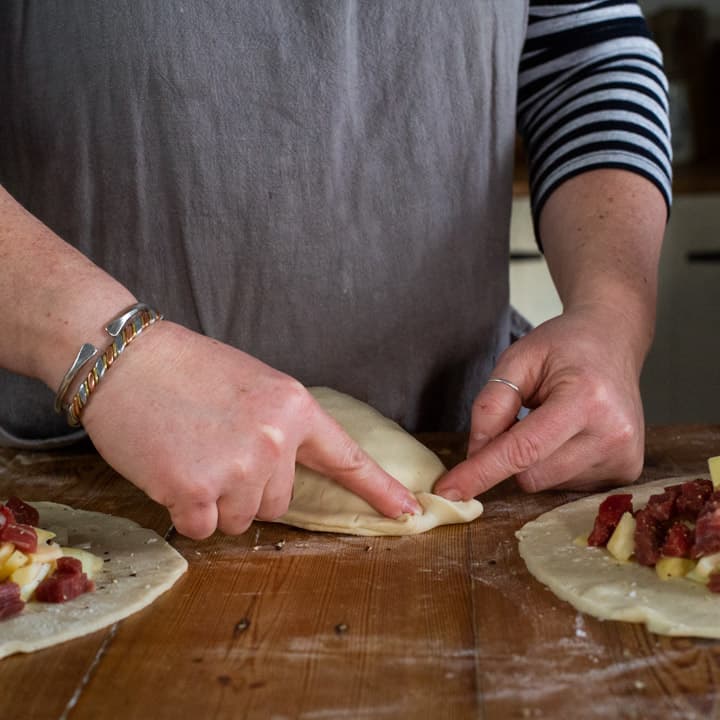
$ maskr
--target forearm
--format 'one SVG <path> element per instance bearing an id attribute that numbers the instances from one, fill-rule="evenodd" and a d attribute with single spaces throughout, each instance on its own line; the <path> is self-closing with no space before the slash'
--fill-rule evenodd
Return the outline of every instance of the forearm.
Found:
<path id="1" fill-rule="evenodd" d="M 617 331 L 626 342 L 639 369 L 652 341 L 655 318 L 658 262 L 667 213 L 665 201 L 656 186 L 638 175 L 621 170 L 603 169 L 581 174 L 563 183 L 549 198 L 540 217 L 540 230 L 550 271 L 566 311 L 592 307 L 617 314 L 618 320 Z"/>
<path id="2" fill-rule="evenodd" d="M 82 343 L 89 342 L 102 347 L 108 342 L 102 328 L 104 324 L 121 310 L 135 301 L 134 295 L 84 256 L 66 243 L 19 205 L 4 189 L 0 187 L 0 308 L 0 367 L 43 380 L 51 389 L 56 389 Z"/>

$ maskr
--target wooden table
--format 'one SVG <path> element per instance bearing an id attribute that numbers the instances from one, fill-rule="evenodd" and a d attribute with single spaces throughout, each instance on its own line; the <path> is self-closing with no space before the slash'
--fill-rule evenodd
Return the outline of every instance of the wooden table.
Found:
<path id="1" fill-rule="evenodd" d="M 707 718 L 720 716 L 720 643 L 658 637 L 635 625 L 593 620 L 560 601 L 529 575 L 519 557 L 514 532 L 527 520 L 577 496 L 560 492 L 528 497 L 508 482 L 484 496 L 486 514 L 470 525 L 440 528 L 421 536 L 381 539 L 310 533 L 280 525 L 257 523 L 242 537 L 217 536 L 195 543 L 173 534 L 166 512 L 120 478 L 88 448 L 51 453 L 0 452 L 0 494 L 16 493 L 29 500 L 49 499 L 126 516 L 165 535 L 190 563 L 189 572 L 151 607 L 102 632 L 30 655 L 16 655 L 0 661 L 1 716 L 14 720 L 132 718 L 164 719 L 269 718 L 345 719 L 368 718 Z M 720 426 L 680 426 L 648 429 L 646 479 L 706 472 L 706 457 L 720 453 Z M 463 437 L 453 435 L 421 436 L 449 465 L 461 458 Z"/>

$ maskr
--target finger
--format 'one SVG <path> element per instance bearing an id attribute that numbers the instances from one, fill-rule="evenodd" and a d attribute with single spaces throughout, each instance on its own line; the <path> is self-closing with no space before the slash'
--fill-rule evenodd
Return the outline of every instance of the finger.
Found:
<path id="1" fill-rule="evenodd" d="M 568 403 L 563 394 L 559 393 L 551 397 L 541 406 L 511 428 L 494 439 L 486 446 L 448 472 L 436 485 L 434 492 L 451 500 L 469 499 L 487 490 L 507 478 L 526 471 L 554 453 L 571 438 L 578 434 L 586 424 L 584 414 L 576 404 Z"/>
<path id="2" fill-rule="evenodd" d="M 396 518 L 405 513 L 422 514 L 422 509 L 413 493 L 386 472 L 357 445 L 336 421 L 320 410 L 315 416 L 310 432 L 298 450 L 297 458 L 298 462 L 329 477 L 365 500 L 380 513 L 388 517 Z"/>
<path id="3" fill-rule="evenodd" d="M 555 490 L 582 492 L 593 492 L 623 487 L 633 482 L 628 480 L 623 480 L 616 476 L 607 477 L 607 473 L 599 473 L 595 475 L 588 473 L 583 473 L 573 480 L 553 488 Z"/>
<path id="4" fill-rule="evenodd" d="M 265 486 L 256 516 L 259 520 L 268 521 L 276 520 L 287 512 L 292 496 L 292 491 L 295 474 L 295 458 L 294 455 L 281 461 L 277 464 L 272 475 Z"/>
<path id="5" fill-rule="evenodd" d="M 595 438 L 582 433 L 569 441 L 560 449 L 545 460 L 524 473 L 520 473 L 516 479 L 521 488 L 528 492 L 537 492 L 550 488 L 565 490 L 599 490 L 605 488 L 622 486 L 635 481 L 639 476 L 642 469 L 642 458 L 634 463 L 628 460 L 624 454 L 618 457 L 615 462 L 608 463 L 609 452 Z"/>
<path id="6" fill-rule="evenodd" d="M 473 404 L 472 412 L 471 429 L 468 445 L 468 456 L 473 455 L 493 439 L 513 425 L 522 406 L 522 402 L 520 393 L 504 383 L 489 381 L 477 396 Z"/>
<path id="7" fill-rule="evenodd" d="M 516 479 L 520 487 L 526 492 L 533 493 L 554 487 L 569 489 L 579 489 L 573 486 L 577 483 L 581 485 L 599 477 L 603 460 L 601 449 L 596 441 L 585 433 L 581 433 L 566 442 L 563 446 L 549 456 L 526 471 L 517 474 Z"/>
<path id="8" fill-rule="evenodd" d="M 199 500 L 186 496 L 182 496 L 168 506 L 173 524 L 178 532 L 183 535 L 195 540 L 202 540 L 212 535 L 218 524 L 218 512 L 216 502 L 207 500 Z"/>
<path id="9" fill-rule="evenodd" d="M 289 451 L 290 446 L 285 441 L 285 435 L 281 429 L 270 425 L 261 425 L 252 445 L 231 467 L 230 481 L 224 485 L 225 490 L 218 501 L 218 528 L 228 535 L 237 535 L 245 532 L 255 518 L 268 521 L 275 519 L 285 512 L 291 495 L 294 476 L 295 456 L 294 451 Z"/>
<path id="10" fill-rule="evenodd" d="M 239 535 L 246 531 L 250 526 L 256 515 L 256 511 L 260 504 L 259 490 L 249 494 L 246 487 L 242 494 L 236 492 L 223 495 L 217 501 L 218 519 L 218 529 L 228 535 Z"/>

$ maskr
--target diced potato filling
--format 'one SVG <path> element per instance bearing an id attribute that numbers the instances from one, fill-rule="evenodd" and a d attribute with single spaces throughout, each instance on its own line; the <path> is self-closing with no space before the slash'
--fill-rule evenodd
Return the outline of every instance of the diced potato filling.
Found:
<path id="1" fill-rule="evenodd" d="M 0 568 L 0 581 L 3 581 L 7 579 L 19 568 L 25 565 L 30 561 L 27 555 L 19 550 L 15 549 L 13 545 L 13 549 L 11 553 Z"/>
<path id="2" fill-rule="evenodd" d="M 715 456 L 708 459 L 708 465 L 711 478 L 713 485 L 716 489 L 720 487 L 720 456 Z"/>
<path id="3" fill-rule="evenodd" d="M 697 563 L 690 559 L 677 557 L 661 557 L 655 565 L 656 574 L 663 580 L 681 577 L 685 577 L 698 582 L 707 583 L 710 574 L 720 567 L 720 552 L 716 555 L 705 557 Z M 607 543 L 607 550 L 613 557 L 622 562 L 628 562 L 634 554 L 634 536 L 637 523 L 631 513 L 625 512 Z"/>
<path id="4" fill-rule="evenodd" d="M 15 548 L 14 544 L 9 542 L 0 543 L 0 570 L 1 572 L 5 563 L 12 553 L 14 552 Z M 0 580 L 2 579 L 0 576 Z"/>
<path id="5" fill-rule="evenodd" d="M 27 602 L 39 584 L 49 573 L 52 567 L 49 563 L 36 562 L 25 565 L 14 571 L 10 577 L 10 580 L 20 586 L 20 596 L 23 601 Z"/>
<path id="6" fill-rule="evenodd" d="M 625 512 L 622 516 L 607 544 L 607 550 L 617 559 L 623 562 L 628 561 L 633 554 L 634 550 L 634 537 L 636 522 L 631 513 Z"/>
<path id="7" fill-rule="evenodd" d="M 686 574 L 686 578 L 705 584 L 708 583 L 710 575 L 719 570 L 720 570 L 720 552 L 702 557 L 697 562 L 694 568 Z"/>
<path id="8" fill-rule="evenodd" d="M 661 557 L 655 566 L 656 573 L 661 579 L 666 580 L 679 577 L 683 577 L 695 567 L 695 563 L 691 559 L 676 557 Z"/>
<path id="9" fill-rule="evenodd" d="M 55 533 L 35 527 L 38 541 L 36 553 L 25 553 L 15 548 L 14 543 L 6 542 L 0 543 L 0 582 L 5 581 L 15 582 L 20 588 L 20 598 L 26 602 L 31 599 L 40 582 L 55 570 L 57 560 L 63 556 L 76 558 L 81 562 L 83 571 L 91 581 L 97 575 L 103 566 L 103 560 L 89 552 L 78 548 L 62 547 L 51 540 L 56 537 Z"/>
<path id="10" fill-rule="evenodd" d="M 59 545 L 53 544 L 39 544 L 35 553 L 29 553 L 28 556 L 31 563 L 48 563 L 58 559 L 63 555 L 62 549 Z"/>

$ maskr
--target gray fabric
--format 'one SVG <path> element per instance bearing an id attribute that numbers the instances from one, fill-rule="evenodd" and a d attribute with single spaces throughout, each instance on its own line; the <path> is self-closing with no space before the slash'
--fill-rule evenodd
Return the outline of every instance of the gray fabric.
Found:
<path id="1" fill-rule="evenodd" d="M 369 402 L 411 430 L 459 430 L 468 426 L 471 402 L 509 338 L 508 287 L 508 236 L 518 61 L 527 22 L 527 0 L 424 0 L 295 2 L 218 0 L 208 3 L 162 1 L 4 0 L 0 5 L 0 181 L 28 209 L 169 318 L 241 348 L 308 384 L 327 384 Z M 40 443 L 69 431 L 52 412 L 52 392 L 36 383 L 0 374 L 0 443 Z"/>

